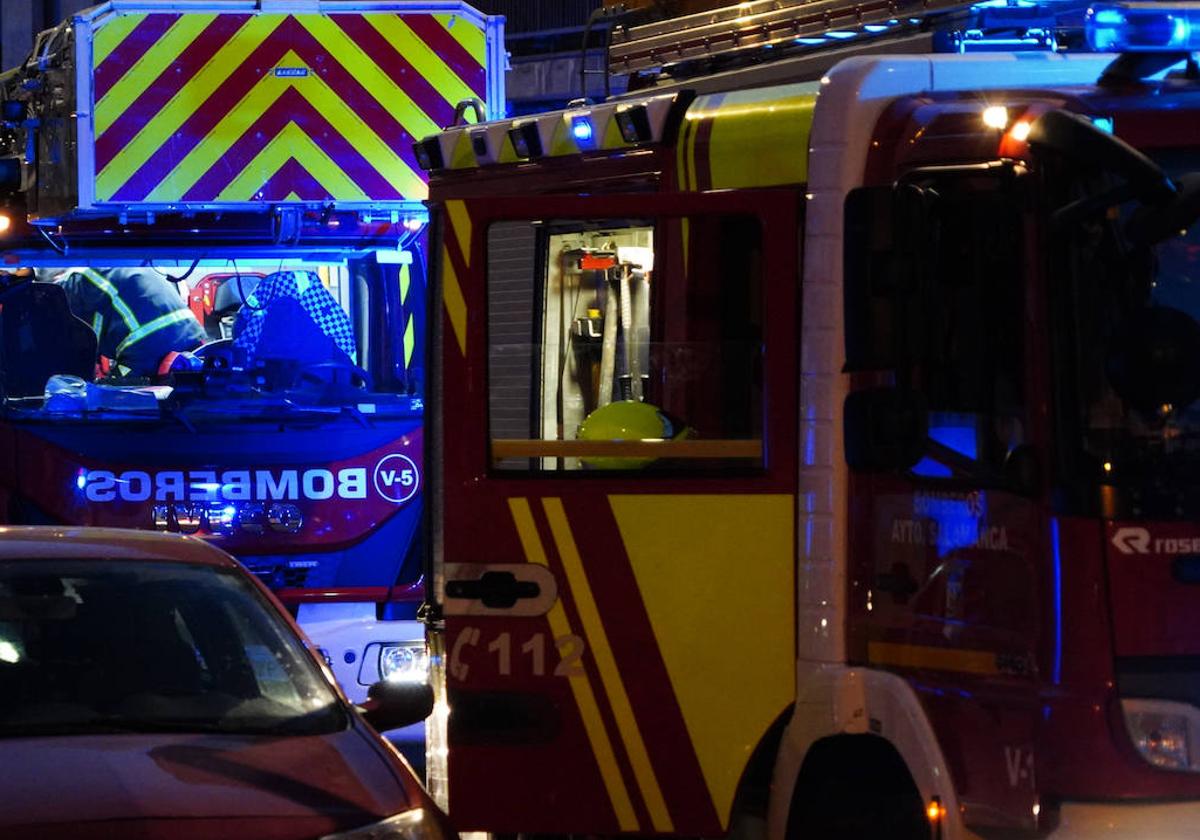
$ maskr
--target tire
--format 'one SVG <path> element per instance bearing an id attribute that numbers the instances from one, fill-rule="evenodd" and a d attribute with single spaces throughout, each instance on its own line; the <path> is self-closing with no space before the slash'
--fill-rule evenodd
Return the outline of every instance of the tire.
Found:
<path id="1" fill-rule="evenodd" d="M 787 831 L 787 840 L 931 840 L 932 835 L 921 796 L 903 762 L 890 744 L 875 736 L 837 736 L 814 744 L 806 758 L 793 796 Z"/>

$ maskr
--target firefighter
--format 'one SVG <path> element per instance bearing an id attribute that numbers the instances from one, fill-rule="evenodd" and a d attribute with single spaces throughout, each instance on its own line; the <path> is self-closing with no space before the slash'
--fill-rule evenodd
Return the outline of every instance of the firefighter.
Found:
<path id="1" fill-rule="evenodd" d="M 205 341 L 206 334 L 172 281 L 157 272 L 138 268 L 98 269 L 78 268 L 67 271 L 56 280 L 65 289 L 72 313 L 89 323 L 97 334 L 99 354 L 115 362 L 120 373 L 132 377 L 150 377 L 160 373 L 165 360 L 177 353 L 196 349 Z"/>

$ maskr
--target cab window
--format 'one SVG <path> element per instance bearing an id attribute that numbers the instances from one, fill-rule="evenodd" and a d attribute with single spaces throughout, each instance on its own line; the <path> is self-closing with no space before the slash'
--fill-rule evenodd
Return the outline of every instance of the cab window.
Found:
<path id="1" fill-rule="evenodd" d="M 755 469 L 763 467 L 762 235 L 759 220 L 748 216 L 702 216 L 690 218 L 570 220 L 496 223 L 488 231 L 488 304 L 489 424 L 493 468 L 501 470 L 603 475 L 618 471 L 656 472 Z"/>

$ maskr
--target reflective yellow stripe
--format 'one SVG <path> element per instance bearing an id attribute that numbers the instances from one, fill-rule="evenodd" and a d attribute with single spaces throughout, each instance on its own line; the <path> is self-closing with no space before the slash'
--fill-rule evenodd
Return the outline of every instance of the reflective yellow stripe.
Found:
<path id="1" fill-rule="evenodd" d="M 633 831 L 639 827 L 627 788 L 621 776 L 611 744 L 606 734 L 597 703 L 585 670 L 575 669 L 568 679 L 577 704 L 607 792 L 622 831 Z M 548 561 L 535 525 L 529 503 L 525 498 L 509 498 L 509 506 L 526 559 L 530 562 L 548 567 Z M 573 635 L 567 616 L 560 600 L 556 600 L 547 615 L 554 638 L 561 638 Z"/>
<path id="2" fill-rule="evenodd" d="M 215 91 L 284 20 L 285 16 L 277 14 L 258 15 L 248 21 L 163 108 L 104 168 L 96 178 L 96 194 L 99 201 L 108 200 L 154 154 L 160 151 L 185 121 L 194 113 L 198 103 L 208 101 Z"/>
<path id="3" fill-rule="evenodd" d="M 415 34 L 399 15 L 389 14 L 365 15 L 366 20 L 387 39 L 400 54 L 404 56 L 417 72 L 452 106 L 465 99 L 473 98 L 475 94 L 469 86 L 445 64 L 429 44 Z M 431 132 L 439 130 L 435 127 Z"/>
<path id="4" fill-rule="evenodd" d="M 950 671 L 986 675 L 995 675 L 999 673 L 995 652 L 918 645 L 876 642 L 868 642 L 868 659 L 870 663 L 894 667 Z"/>
<path id="5" fill-rule="evenodd" d="M 115 310 L 122 319 L 127 329 L 132 333 L 139 328 L 139 322 L 132 312 L 121 298 L 116 288 L 102 275 L 92 269 L 86 268 L 81 270 L 81 274 L 107 296 Z"/>
<path id="6" fill-rule="evenodd" d="M 119 14 L 102 24 L 96 31 L 92 41 L 93 49 L 93 67 L 98 67 L 111 52 L 148 16 L 144 14 Z"/>
<path id="7" fill-rule="evenodd" d="M 483 29 L 472 24 L 464 18 L 453 14 L 434 14 L 435 18 L 479 64 L 486 67 L 486 36 Z"/>
<path id="8" fill-rule="evenodd" d="M 456 273 L 450 260 L 449 249 L 443 245 L 442 271 L 444 303 L 461 353 L 466 356 L 466 331 L 467 309 L 465 299 Z"/>
<path id="9" fill-rule="evenodd" d="M 91 327 L 98 337 L 102 334 L 104 320 L 103 316 L 100 312 L 96 312 L 93 316 Z"/>
<path id="10" fill-rule="evenodd" d="M 660 832 L 673 831 L 673 824 L 652 766 L 597 608 L 561 500 L 557 498 L 545 498 L 543 504 L 551 529 L 587 639 L 597 665 L 640 789 L 650 814 L 654 830 Z"/>
<path id="11" fill-rule="evenodd" d="M 344 200 L 364 200 L 368 197 L 331 158 L 301 129 L 294 123 L 290 123 L 266 145 L 218 197 L 218 201 L 250 201 L 255 199 L 256 191 L 263 185 L 263 173 L 275 173 L 294 157 L 320 185 L 334 197 Z"/>
<path id="12" fill-rule="evenodd" d="M 178 309 L 158 317 L 134 330 L 117 346 L 116 351 L 118 358 L 125 349 L 152 334 L 162 329 L 177 323 L 194 318 L 189 309 Z"/>
<path id="13" fill-rule="evenodd" d="M 457 240 L 464 265 L 469 266 L 471 259 L 472 224 L 464 202 L 460 200 L 447 201 L 445 205 L 450 224 Z"/>
<path id="14" fill-rule="evenodd" d="M 734 801 L 754 747 L 794 699 L 796 685 L 795 552 L 794 528 L 796 505 L 794 496 L 741 493 L 728 495 L 648 494 L 609 496 L 609 501 L 638 590 L 630 598 L 643 604 L 717 817 L 727 830 Z M 671 558 L 687 558 L 685 568 Z M 731 573 L 731 559 L 736 557 L 736 571 Z"/>
<path id="15" fill-rule="evenodd" d="M 98 138 L 121 116 L 146 89 L 148 82 L 159 77 L 218 15 L 189 13 L 181 16 L 129 69 L 105 94 L 95 107 L 95 133 Z"/>

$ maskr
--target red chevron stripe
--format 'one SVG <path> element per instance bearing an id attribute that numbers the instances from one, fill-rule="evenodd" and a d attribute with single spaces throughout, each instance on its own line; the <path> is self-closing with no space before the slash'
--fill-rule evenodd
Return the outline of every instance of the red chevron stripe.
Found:
<path id="1" fill-rule="evenodd" d="M 372 199 L 397 200 L 403 198 L 396 188 L 365 159 L 343 135 L 294 88 L 288 88 L 233 145 L 183 197 L 185 201 L 214 200 L 243 170 L 290 122 L 294 122 Z"/>
<path id="2" fill-rule="evenodd" d="M 486 77 L 484 68 L 447 30 L 432 14 L 416 14 L 412 15 L 400 14 L 402 19 L 460 78 L 464 80 L 476 95 L 486 99 Z"/>
<path id="3" fill-rule="evenodd" d="M 345 70 L 294 18 L 288 17 L 176 131 L 170 142 L 148 160 L 114 193 L 112 201 L 139 201 L 144 199 L 175 165 L 197 146 L 261 78 L 263 72 L 273 67 L 291 49 L 311 67 L 318 68 L 325 81 L 388 146 L 417 172 L 421 172 L 411 148 L 414 139 L 352 75 Z M 418 107 L 425 109 L 429 104 L 417 101 Z"/>
<path id="4" fill-rule="evenodd" d="M 291 158 L 258 190 L 262 201 L 283 201 L 293 192 L 303 201 L 321 201 L 333 198 L 328 192 L 295 158 Z"/>
<path id="5" fill-rule="evenodd" d="M 447 101 L 424 77 L 421 72 L 415 69 L 404 55 L 362 16 L 336 15 L 332 18 L 339 26 L 373 62 L 385 70 L 390 78 L 439 126 L 449 126 L 453 123 L 454 105 Z"/>
<path id="6" fill-rule="evenodd" d="M 96 69 L 94 75 L 94 101 L 98 102 L 159 39 L 182 16 L 179 14 L 148 14 L 101 63 Z"/>
<path id="7" fill-rule="evenodd" d="M 96 145 L 97 171 L 102 170 L 136 135 L 204 66 L 251 17 L 250 15 L 221 13 L 199 34 L 157 78 L 147 84 L 145 90 L 108 128 L 98 139 Z"/>

